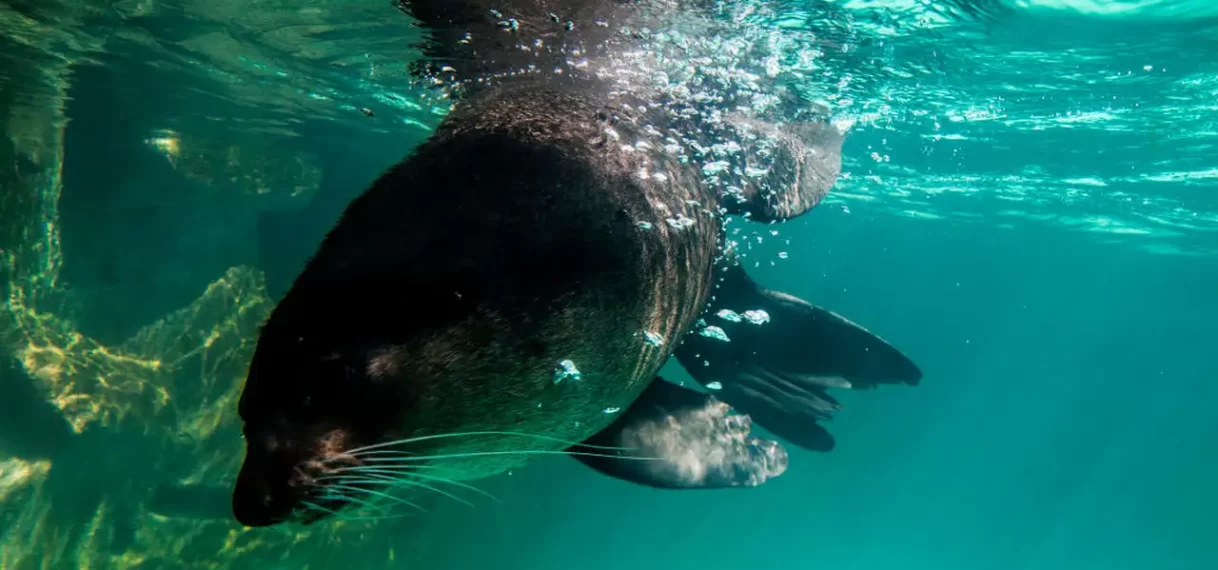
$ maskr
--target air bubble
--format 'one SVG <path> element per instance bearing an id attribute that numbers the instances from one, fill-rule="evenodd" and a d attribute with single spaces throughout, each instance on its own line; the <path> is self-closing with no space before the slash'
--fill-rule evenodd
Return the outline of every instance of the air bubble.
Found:
<path id="1" fill-rule="evenodd" d="M 643 334 L 647 343 L 652 346 L 657 347 L 661 347 L 664 343 L 663 337 L 658 334 L 650 331 L 643 331 Z"/>
<path id="2" fill-rule="evenodd" d="M 737 323 L 742 322 L 742 316 L 731 310 L 725 309 L 718 311 L 717 316 L 722 319 L 730 322 Z"/>
<path id="3" fill-rule="evenodd" d="M 730 340 L 722 328 L 713 325 L 706 327 L 699 332 L 700 335 L 705 337 L 710 338 L 724 342 L 730 342 Z"/>
<path id="4" fill-rule="evenodd" d="M 557 384 L 567 379 L 574 381 L 579 381 L 582 375 L 573 362 L 567 358 L 558 362 L 553 373 L 554 383 Z"/>
<path id="5" fill-rule="evenodd" d="M 760 325 L 770 322 L 770 316 L 766 311 L 758 309 L 759 310 L 751 310 L 745 311 L 742 317 L 751 324 Z"/>

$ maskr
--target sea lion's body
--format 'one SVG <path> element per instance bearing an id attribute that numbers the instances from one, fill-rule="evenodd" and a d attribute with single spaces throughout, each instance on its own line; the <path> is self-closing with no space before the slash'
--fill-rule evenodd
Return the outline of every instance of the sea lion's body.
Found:
<path id="1" fill-rule="evenodd" d="M 714 285 L 725 203 L 703 183 L 699 166 L 661 148 L 672 138 L 661 111 L 592 77 L 549 76 L 505 81 L 464 98 L 429 140 L 350 204 L 269 318 L 259 339 L 239 409 L 246 425 L 247 455 L 234 495 L 234 512 L 244 525 L 265 525 L 302 515 L 302 504 L 324 513 L 340 508 L 374 478 L 342 479 L 353 474 L 385 475 L 377 453 L 390 453 L 437 480 L 473 479 L 501 472 L 527 458 L 520 451 L 558 452 L 576 442 L 632 448 L 643 460 L 585 457 L 585 462 L 606 474 L 660 488 L 701 488 L 756 485 L 786 469 L 785 454 L 777 444 L 748 437 L 748 417 L 731 419 L 729 405 L 656 379 L 657 372 L 705 310 Z M 776 425 L 815 429 L 814 420 L 792 422 L 793 405 L 822 401 L 817 379 L 836 370 L 758 370 L 756 363 L 735 358 L 715 370 L 719 381 L 740 373 L 788 375 L 784 385 L 746 386 L 738 398 Z M 795 165 L 776 175 L 792 192 L 776 201 L 757 195 L 743 210 L 764 215 L 813 206 L 825 190 L 803 146 L 779 144 L 775 154 L 789 153 Z M 904 357 L 869 335 L 850 349 L 904 365 Z M 749 285 L 732 302 L 761 303 L 767 293 Z M 797 349 L 799 339 L 765 339 L 776 350 Z M 801 307 L 787 321 L 801 327 Z"/>
<path id="2" fill-rule="evenodd" d="M 494 430 L 543 434 L 567 441 L 583 441 L 615 419 L 606 409 L 625 409 L 667 360 L 672 346 L 703 309 L 711 287 L 710 273 L 721 222 L 701 205 L 714 199 L 701 193 L 692 167 L 672 161 L 658 165 L 651 153 L 622 150 L 627 141 L 637 141 L 645 119 L 613 104 L 602 92 L 539 81 L 492 91 L 453 112 L 433 137 L 351 204 L 268 320 L 251 368 L 251 376 L 281 376 L 285 366 L 300 366 L 302 376 L 325 366 L 324 357 L 338 352 L 343 362 L 365 357 L 384 372 L 381 384 L 409 379 L 410 388 L 385 394 L 408 413 L 392 420 L 395 436 Z M 460 477 L 491 475 L 520 458 L 496 457 L 466 460 Z M 448 439 L 424 446 L 431 453 L 468 451 L 469 442 Z M 554 369 L 567 359 L 580 371 L 580 379 L 554 380 Z M 562 449 L 561 443 L 517 440 L 510 447 Z M 679 214 L 695 222 L 679 230 L 665 221 Z M 260 392 L 250 390 L 242 405 L 256 407 Z M 282 402 L 291 385 L 264 396 Z M 642 169 L 665 173 L 660 179 L 639 177 Z M 417 399 L 418 394 L 440 394 L 444 400 Z M 478 362 L 457 372 L 449 364 Z"/>

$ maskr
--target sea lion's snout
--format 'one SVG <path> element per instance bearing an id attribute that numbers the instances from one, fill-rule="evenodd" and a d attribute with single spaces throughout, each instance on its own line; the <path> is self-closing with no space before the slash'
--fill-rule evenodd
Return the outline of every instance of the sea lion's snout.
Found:
<path id="1" fill-rule="evenodd" d="M 232 510 L 237 522 L 248 527 L 261 527 L 268 526 L 287 520 L 303 495 L 303 490 L 294 481 L 293 468 L 298 461 L 293 447 L 267 437 L 261 437 L 247 440 L 247 453 L 235 486 L 232 499 Z"/>
<path id="2" fill-rule="evenodd" d="M 343 507 L 346 502 L 328 488 L 333 479 L 344 470 L 359 465 L 359 461 L 345 452 L 351 444 L 347 430 L 309 426 L 296 426 L 290 429 L 282 425 L 272 429 L 252 428 L 246 425 L 246 456 L 237 478 L 232 497 L 232 513 L 239 523 L 248 527 L 266 527 L 290 520 L 307 524 L 315 522 Z"/>
<path id="3" fill-rule="evenodd" d="M 292 509 L 290 500 L 281 493 L 276 493 L 264 478 L 244 475 L 250 470 L 247 462 L 233 492 L 232 511 L 238 523 L 247 527 L 260 527 L 269 526 L 286 520 Z"/>

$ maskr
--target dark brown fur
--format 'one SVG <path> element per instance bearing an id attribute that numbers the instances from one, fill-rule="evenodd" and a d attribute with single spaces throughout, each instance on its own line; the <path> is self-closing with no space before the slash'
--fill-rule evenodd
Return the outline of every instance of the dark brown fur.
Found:
<path id="1" fill-rule="evenodd" d="M 281 517 L 311 493 L 313 479 L 346 449 L 388 440 L 448 432 L 511 431 L 582 441 L 614 421 L 607 408 L 626 408 L 649 382 L 706 303 L 720 224 L 700 205 L 713 199 L 698 194 L 697 171 L 657 152 L 623 149 L 640 138 L 648 117 L 628 109 L 638 102 L 612 98 L 580 79 L 577 89 L 562 82 L 527 82 L 485 93 L 457 109 L 430 140 L 352 203 L 267 322 L 255 353 L 239 410 L 246 425 L 248 455 L 234 499 L 239 518 L 250 524 Z M 529 439 L 484 437 L 431 440 L 408 448 L 415 453 L 456 453 L 511 449 L 563 449 L 563 444 Z M 444 462 L 445 477 L 468 478 L 492 475 L 520 462 L 519 458 L 490 457 Z M 553 381 L 554 366 L 567 358 L 581 370 L 582 380 Z M 676 230 L 665 221 L 679 213 L 696 221 L 692 227 Z M 667 180 L 641 179 L 641 169 L 666 174 Z M 281 506 L 278 512 L 248 506 L 269 501 Z M 645 331 L 663 337 L 659 348 L 645 340 Z"/>

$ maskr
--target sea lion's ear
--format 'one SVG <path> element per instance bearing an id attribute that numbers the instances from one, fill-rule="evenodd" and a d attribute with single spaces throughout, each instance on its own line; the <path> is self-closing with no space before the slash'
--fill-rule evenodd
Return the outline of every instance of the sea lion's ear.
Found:
<path id="1" fill-rule="evenodd" d="M 750 414 L 760 425 L 789 442 L 814 451 L 829 451 L 835 446 L 832 436 L 816 422 L 829 419 L 840 405 L 827 391 L 831 388 L 871 389 L 881 384 L 917 385 L 923 375 L 916 364 L 886 341 L 845 318 L 796 297 L 758 287 L 737 264 L 716 273 L 720 278 L 715 294 L 721 313 L 707 318 L 707 326 L 719 327 L 709 336 L 695 329 L 675 351 L 678 360 L 697 381 L 715 391 L 716 396 L 742 412 Z"/>
<path id="2" fill-rule="evenodd" d="M 787 466 L 787 454 L 779 443 L 750 436 L 751 421 L 748 416 L 735 414 L 729 406 L 709 395 L 684 388 L 656 378 L 632 405 L 622 412 L 615 422 L 580 445 L 569 450 L 583 463 L 606 475 L 645 486 L 669 489 L 702 489 L 756 486 L 783 473 Z"/>

